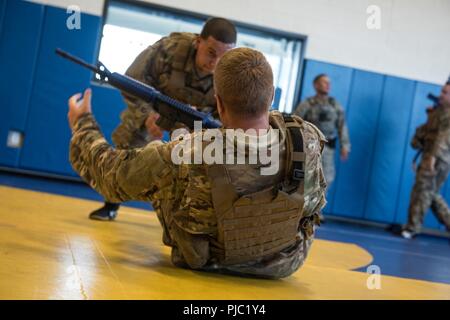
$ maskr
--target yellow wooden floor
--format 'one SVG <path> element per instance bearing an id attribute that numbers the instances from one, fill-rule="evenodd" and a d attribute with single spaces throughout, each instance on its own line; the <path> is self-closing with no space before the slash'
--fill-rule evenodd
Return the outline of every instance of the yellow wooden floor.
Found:
<path id="1" fill-rule="evenodd" d="M 369 290 L 366 285 L 368 274 L 349 270 L 367 265 L 372 261 L 371 255 L 363 249 L 355 245 L 319 240 L 315 240 L 306 265 L 290 278 L 275 281 L 250 279 L 191 271 L 175 268 L 170 263 L 169 248 L 163 246 L 161 240 L 161 230 L 155 215 L 146 211 L 123 207 L 116 222 L 107 223 L 92 221 L 87 218 L 88 213 L 99 206 L 97 202 L 0 186 L 0 299 L 448 299 L 450 295 L 450 285 L 382 276 L 380 290 Z"/>

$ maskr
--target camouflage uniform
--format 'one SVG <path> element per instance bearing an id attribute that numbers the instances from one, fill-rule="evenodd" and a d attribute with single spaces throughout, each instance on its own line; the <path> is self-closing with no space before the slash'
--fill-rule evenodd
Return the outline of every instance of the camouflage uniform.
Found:
<path id="1" fill-rule="evenodd" d="M 177 140 L 165 144 L 160 141 L 154 141 L 142 148 L 124 150 L 114 149 L 107 144 L 91 114 L 86 114 L 81 117 L 74 126 L 70 149 L 70 162 L 83 179 L 104 196 L 115 201 L 139 200 L 151 202 L 163 228 L 163 242 L 172 248 L 172 262 L 177 266 L 195 269 L 236 273 L 259 277 L 276 278 L 288 276 L 297 270 L 304 262 L 313 239 L 315 226 L 318 222 L 317 214 L 325 204 L 324 190 L 326 186 L 321 166 L 321 154 L 325 139 L 318 129 L 298 117 L 294 117 L 302 132 L 305 150 L 301 155 L 289 152 L 289 134 L 280 129 L 280 164 L 278 174 L 264 176 L 260 174 L 261 164 L 226 164 L 222 165 L 190 164 L 174 164 L 171 159 L 172 150 L 181 142 Z M 271 252 L 250 261 L 237 260 L 233 263 L 222 263 L 223 238 L 234 233 L 241 225 L 250 221 L 260 223 L 253 218 L 270 223 L 260 228 L 250 225 L 259 236 L 269 237 L 273 234 L 283 235 L 294 232 L 289 244 L 283 243 L 282 247 L 270 246 L 280 238 L 273 238 L 262 246 L 254 246 L 253 238 L 234 241 L 233 245 L 244 245 L 246 251 L 257 247 L 256 255 L 270 247 Z M 280 189 L 293 164 L 287 162 L 287 154 L 294 154 L 292 159 L 303 159 L 304 181 L 299 191 L 290 197 Z M 231 204 L 236 211 L 227 210 L 227 204 L 217 204 L 217 194 L 235 196 L 239 199 Z M 263 209 L 261 217 L 251 217 L 254 212 L 251 202 L 267 198 L 260 196 L 268 193 L 272 196 L 265 204 L 257 204 L 259 211 Z M 270 123 L 272 128 L 283 128 L 284 122 L 279 112 L 271 112 Z M 296 205 L 297 210 L 279 211 L 288 203 Z M 184 137 L 184 142 L 194 138 L 201 132 Z M 231 224 L 232 228 L 224 232 L 224 225 Z M 264 221 L 267 217 L 273 218 L 270 222 Z M 220 175 L 221 170 L 225 170 L 226 175 Z M 220 186 L 227 179 L 228 185 Z M 272 229 L 275 233 L 265 232 Z M 255 254 L 254 250 L 248 255 Z"/>
<path id="2" fill-rule="evenodd" d="M 405 229 L 415 233 L 419 232 L 422 225 L 425 213 L 430 207 L 438 220 L 442 223 L 450 230 L 450 210 L 445 200 L 439 193 L 440 189 L 447 178 L 450 168 L 450 107 L 439 106 L 429 111 L 427 122 L 417 129 L 411 143 L 413 148 L 422 150 L 423 154 L 422 159 L 431 156 L 436 157 L 435 172 L 428 171 L 421 163 L 417 170 L 415 183 L 411 194 L 408 219 Z"/>
<path id="3" fill-rule="evenodd" d="M 346 124 L 344 111 L 341 105 L 333 98 L 329 97 L 325 100 L 316 96 L 308 98 L 297 107 L 293 113 L 294 114 L 299 116 L 305 120 L 314 124 L 322 131 L 328 141 L 324 149 L 322 158 L 325 177 L 328 187 L 332 184 L 335 178 L 335 150 L 337 138 L 338 136 L 340 142 L 341 148 L 344 148 L 350 152 L 350 143 L 348 129 Z"/>
<path id="4" fill-rule="evenodd" d="M 163 93 L 182 102 L 198 107 L 198 111 L 211 112 L 216 110 L 213 85 L 213 75 L 201 77 L 197 74 L 195 63 L 196 51 L 194 44 L 197 35 L 190 33 L 172 33 L 168 37 L 164 37 L 141 53 L 127 70 L 126 75 L 152 86 Z M 146 102 L 123 93 L 128 108 L 122 112 L 120 124 L 113 133 L 112 139 L 117 148 L 125 149 L 143 146 L 152 140 L 147 133 L 145 122 L 152 109 L 153 102 Z"/>

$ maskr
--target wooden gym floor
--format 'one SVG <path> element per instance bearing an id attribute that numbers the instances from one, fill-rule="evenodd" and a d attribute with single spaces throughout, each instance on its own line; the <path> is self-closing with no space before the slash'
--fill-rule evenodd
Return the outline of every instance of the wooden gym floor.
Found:
<path id="1" fill-rule="evenodd" d="M 155 214 L 151 211 L 123 206 L 115 223 L 92 221 L 87 218 L 89 212 L 99 207 L 101 202 L 56 193 L 70 194 L 71 190 L 83 188 L 84 192 L 91 192 L 87 186 L 67 183 L 62 186 L 55 182 L 51 192 L 34 191 L 27 188 L 42 189 L 42 185 L 54 183 L 46 179 L 17 178 L 22 181 L 18 184 L 13 175 L 3 174 L 0 184 L 0 299 L 450 299 L 450 247 L 445 239 L 417 239 L 414 247 L 404 240 L 385 235 L 376 230 L 361 230 L 354 227 L 329 224 L 321 227 L 305 265 L 291 277 L 281 280 L 259 280 L 179 269 L 171 265 L 169 248 L 162 246 L 161 229 Z M 366 283 L 373 284 L 373 277 L 365 271 L 370 264 L 376 264 L 382 272 L 380 280 L 381 288 L 369 289 Z M 414 271 L 414 265 L 420 265 L 420 270 Z M 53 191 L 60 188 L 60 192 Z"/>

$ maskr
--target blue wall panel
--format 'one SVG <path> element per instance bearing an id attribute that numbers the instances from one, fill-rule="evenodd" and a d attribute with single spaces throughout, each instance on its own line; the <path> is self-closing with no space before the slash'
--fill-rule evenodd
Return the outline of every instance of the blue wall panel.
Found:
<path id="1" fill-rule="evenodd" d="M 3 22 L 5 10 L 6 5 L 7 1 L 8 0 L 4 0 L 0 1 L 0 37 L 3 29 Z"/>
<path id="2" fill-rule="evenodd" d="M 67 124 L 67 100 L 73 94 L 80 91 L 89 86 L 91 76 L 90 72 L 58 56 L 54 52 L 55 48 L 59 47 L 79 56 L 87 61 L 94 62 L 97 41 L 101 23 L 101 17 L 83 14 L 81 18 L 81 30 L 70 30 L 65 26 L 68 15 L 65 10 L 53 7 L 47 7 L 44 23 L 40 50 L 37 64 L 36 79 L 34 86 L 26 131 L 27 134 L 19 165 L 23 168 L 53 173 L 74 175 L 68 160 L 68 145 L 71 134 Z"/>
<path id="3" fill-rule="evenodd" d="M 93 91 L 92 102 L 92 106 L 95 117 L 101 128 L 103 134 L 110 144 L 112 143 L 111 139 L 111 135 L 114 129 L 116 128 L 120 121 L 120 114 L 126 107 L 126 105 L 119 91 L 119 90 L 106 86 L 94 84 L 92 87 Z"/>
<path id="4" fill-rule="evenodd" d="M 350 138 L 352 145 L 352 150 L 347 162 L 342 162 L 339 167 L 339 175 L 335 181 L 336 190 L 333 204 L 332 213 L 342 216 L 346 216 L 354 218 L 363 218 L 371 167 L 372 156 L 375 140 L 378 116 L 381 103 L 384 76 L 374 73 L 356 70 L 354 74 L 347 111 L 346 119 L 349 127 Z"/>
<path id="5" fill-rule="evenodd" d="M 44 13 L 44 6 L 22 1 L 11 1 L 1 1 L 1 8 L 5 8 L 5 14 L 0 35 L 0 59 L 1 63 L 0 74 L 0 108 L 1 112 L 0 123 L 0 165 L 16 167 L 19 162 L 20 149 L 7 147 L 7 138 L 9 130 L 24 132 L 33 84 L 35 67 L 37 58 Z"/>
<path id="6" fill-rule="evenodd" d="M 435 217 L 433 216 L 435 215 L 428 214 L 425 218 L 425 226 L 427 227 L 432 226 L 430 227 L 442 230 L 446 230 L 445 226 L 439 223 Z M 441 193 L 445 198 L 448 205 L 450 202 L 450 182 L 448 178 L 447 181 L 441 190 Z"/>
<path id="7" fill-rule="evenodd" d="M 408 129 L 415 88 L 415 82 L 408 80 L 392 77 L 386 77 L 376 136 L 376 141 L 372 163 L 371 174 L 368 191 L 369 197 L 367 201 L 365 213 L 365 218 L 372 220 L 383 222 L 394 222 L 397 205 L 397 198 L 400 188 L 400 176 L 403 166 L 403 160 L 407 142 Z"/>
<path id="8" fill-rule="evenodd" d="M 336 65 L 312 60 L 307 60 L 305 66 L 302 91 L 301 96 L 301 102 L 308 97 L 315 95 L 315 91 L 312 83 L 314 78 L 319 74 L 324 73 L 328 75 L 331 81 L 331 90 L 330 95 L 336 98 L 336 99 L 343 107 L 346 111 L 348 102 L 349 95 L 352 79 L 353 69 L 346 67 Z M 335 190 L 336 189 L 335 184 L 332 184 L 328 192 L 327 199 L 328 203 L 324 210 L 325 213 L 332 213 L 331 209 L 333 205 Z M 337 154 L 336 165 L 336 180 L 339 176 L 339 162 Z"/>
<path id="9" fill-rule="evenodd" d="M 348 162 L 339 162 L 337 153 L 336 165 L 337 173 L 336 179 L 328 194 L 328 204 L 324 211 L 329 214 L 389 223 L 396 222 L 405 224 L 410 193 L 414 179 L 414 175 L 410 168 L 414 152 L 408 145 L 416 127 L 425 121 L 424 107 L 430 103 L 426 98 L 427 92 L 439 93 L 440 86 L 377 74 L 312 60 L 306 60 L 301 99 L 314 95 L 312 80 L 319 73 L 328 73 L 332 81 L 331 95 L 336 97 L 345 109 L 352 145 L 352 151 Z M 427 213 L 424 226 L 430 228 L 443 228 L 431 213 Z M 450 182 L 440 191 L 450 201 Z"/>
<path id="10" fill-rule="evenodd" d="M 398 202 L 396 219 L 394 220 L 398 223 L 404 223 L 407 221 L 409 201 L 410 201 L 410 194 L 414 183 L 415 175 L 412 169 L 412 161 L 417 151 L 410 147 L 410 142 L 414 134 L 417 127 L 425 122 L 427 118 L 425 110 L 431 103 L 426 97 L 429 92 L 439 95 L 440 90 L 440 86 L 418 82 L 416 88 L 414 98 L 414 102 L 411 111 L 411 120 L 409 125 L 406 150 L 401 175 L 401 189 Z M 431 228 L 438 228 L 439 224 L 433 215 L 429 211 L 425 218 L 424 226 Z M 445 188 L 443 188 L 444 193 Z"/>

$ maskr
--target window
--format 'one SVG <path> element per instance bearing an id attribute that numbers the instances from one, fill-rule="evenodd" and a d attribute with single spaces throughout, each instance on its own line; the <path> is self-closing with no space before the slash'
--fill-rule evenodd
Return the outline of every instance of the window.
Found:
<path id="1" fill-rule="evenodd" d="M 158 6 L 127 1 L 111 0 L 106 3 L 106 15 L 100 47 L 99 59 L 112 71 L 123 73 L 134 60 L 137 55 L 147 47 L 172 32 L 187 32 L 200 33 L 204 21 L 209 17 Z M 275 98 L 272 107 L 289 113 L 297 102 L 300 84 L 300 75 L 303 59 L 303 51 L 306 38 L 300 35 L 295 35 L 269 30 L 240 23 L 236 23 L 238 34 L 237 46 L 244 46 L 253 48 L 263 52 L 271 65 L 274 73 Z"/>

